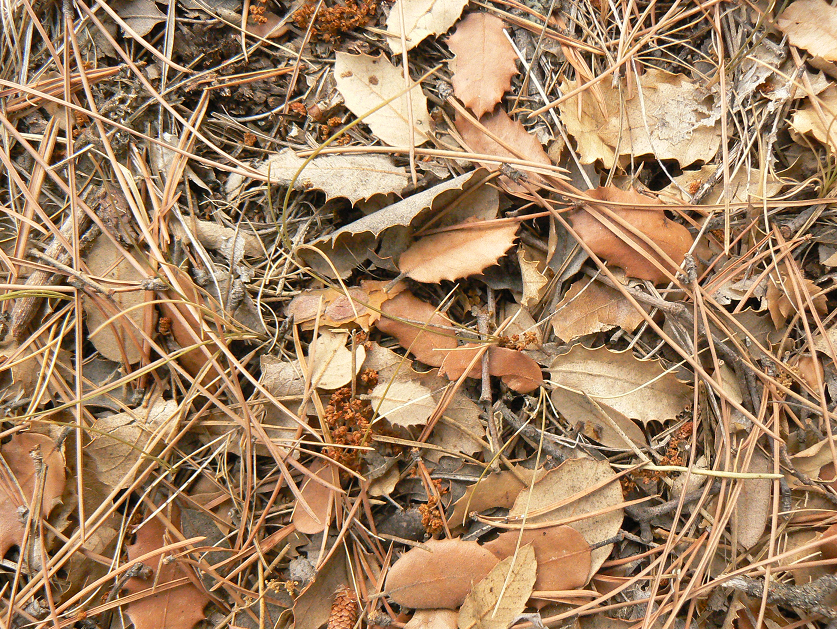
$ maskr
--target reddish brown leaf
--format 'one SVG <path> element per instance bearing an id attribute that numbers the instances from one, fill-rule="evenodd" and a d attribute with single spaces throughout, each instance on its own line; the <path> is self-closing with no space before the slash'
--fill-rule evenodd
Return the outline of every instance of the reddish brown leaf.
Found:
<path id="1" fill-rule="evenodd" d="M 539 387 L 543 381 L 540 367 L 535 361 L 524 354 L 515 350 L 492 345 L 488 347 L 489 361 L 489 373 L 494 376 L 499 376 L 508 387 L 521 393 L 528 393 Z M 469 343 L 454 351 L 450 352 L 441 365 L 440 372 L 452 380 L 459 378 L 468 368 L 481 346 L 477 344 Z M 468 377 L 475 378 L 481 377 L 482 369 L 479 358 L 468 372 Z"/>
<path id="2" fill-rule="evenodd" d="M 375 325 L 381 332 L 394 336 L 399 344 L 410 352 L 419 360 L 428 365 L 436 367 L 440 366 L 448 352 L 458 346 L 454 333 L 453 325 L 447 318 L 437 313 L 434 306 L 415 297 L 412 293 L 405 291 L 382 305 L 383 316 Z"/>
<path id="3" fill-rule="evenodd" d="M 511 79 L 517 72 L 515 51 L 504 34 L 504 21 L 486 13 L 471 13 L 460 22 L 454 32 L 447 40 L 448 46 L 455 56 L 451 63 L 453 73 L 452 80 L 455 95 L 479 117 L 486 113 L 491 112 L 511 85 Z"/>
<path id="4" fill-rule="evenodd" d="M 311 514 L 298 502 L 292 518 L 292 522 L 300 533 L 309 534 L 317 534 L 328 528 L 333 512 L 330 507 L 331 506 L 333 490 L 314 479 L 309 477 L 305 480 L 301 490 L 301 496 L 310 510 Z M 310 472 L 318 479 L 339 487 L 339 481 L 336 466 L 321 459 L 317 459 L 311 466 Z"/>
<path id="5" fill-rule="evenodd" d="M 643 240 L 609 218 L 603 217 L 622 233 L 617 233 L 592 215 L 586 208 L 568 213 L 573 228 L 594 253 L 621 268 L 630 276 L 650 280 L 657 284 L 669 281 L 669 275 L 663 269 L 673 276 L 678 271 L 675 266 L 667 262 Z M 644 196 L 633 190 L 623 191 L 614 187 L 600 187 L 586 193 L 593 199 L 631 205 L 613 207 L 614 212 L 662 250 L 679 266 L 692 245 L 693 238 L 685 227 L 667 218 L 663 211 L 664 205 L 657 200 Z M 632 241 L 639 251 L 634 249 L 626 240 Z M 661 269 L 651 261 L 656 261 Z"/>
<path id="6" fill-rule="evenodd" d="M 151 569 L 153 574 L 148 580 L 133 578 L 128 581 L 125 588 L 130 594 L 147 593 L 140 598 L 128 604 L 126 610 L 136 629 L 191 629 L 194 625 L 205 617 L 203 609 L 210 600 L 208 595 L 189 581 L 171 588 L 164 588 L 169 583 L 190 577 L 186 567 L 178 561 L 167 561 L 171 556 L 161 550 L 159 554 L 143 560 L 143 564 Z M 135 542 L 127 548 L 129 560 L 132 560 L 167 546 L 165 523 L 158 517 L 145 523 L 137 532 Z M 179 509 L 175 507 L 171 513 L 172 524 L 179 527 L 180 519 Z"/>
<path id="7" fill-rule="evenodd" d="M 38 455 L 42 458 L 46 477 L 42 501 L 43 516 L 47 516 L 60 499 L 65 485 L 65 463 L 64 458 L 51 439 L 43 435 L 31 433 L 16 433 L 9 442 L 3 445 L 0 454 L 14 479 L 9 478 L 4 472 L 0 486 L 0 495 L 2 499 L 0 506 L 0 558 L 13 546 L 21 544 L 24 536 L 24 524 L 19 509 L 34 510 L 36 506 L 32 503 L 38 484 L 34 455 Z"/>
<path id="8" fill-rule="evenodd" d="M 490 132 L 515 150 L 515 154 L 491 138 L 484 132 L 458 114 L 455 123 L 458 131 L 470 149 L 477 153 L 499 157 L 504 160 L 510 158 L 524 159 L 529 161 L 551 166 L 551 161 L 537 138 L 530 134 L 520 122 L 513 121 L 501 107 L 493 112 L 482 117 L 479 122 Z M 500 179 L 511 192 L 526 192 L 526 187 L 512 181 L 505 176 Z M 537 175 L 531 174 L 528 179 L 538 187 L 543 186 L 544 180 Z M 485 167 L 491 170 L 497 170 L 501 167 L 495 163 L 483 163 Z"/>
<path id="9" fill-rule="evenodd" d="M 431 235 L 419 240 L 400 256 L 399 263 L 400 270 L 414 280 L 426 283 L 437 283 L 443 280 L 454 280 L 477 274 L 497 262 L 514 243 L 518 226 L 516 222 L 502 223 L 483 221 L 463 224 L 463 228 Z"/>

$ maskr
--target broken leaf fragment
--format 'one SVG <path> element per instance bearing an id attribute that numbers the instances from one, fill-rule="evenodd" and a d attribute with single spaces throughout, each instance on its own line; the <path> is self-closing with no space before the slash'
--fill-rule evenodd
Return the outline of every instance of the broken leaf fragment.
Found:
<path id="1" fill-rule="evenodd" d="M 404 49 L 402 45 L 402 21 L 404 26 L 403 35 L 407 50 L 411 50 L 427 37 L 444 33 L 456 22 L 469 0 L 397 0 L 390 10 L 387 20 L 387 43 L 394 54 L 401 54 Z"/>
<path id="2" fill-rule="evenodd" d="M 322 331 L 320 335 L 311 345 L 309 349 L 309 355 L 311 375 L 311 382 L 313 386 L 329 390 L 337 389 L 348 384 L 359 371 L 365 358 L 365 348 L 361 345 L 354 347 L 354 353 L 347 345 L 350 333 L 340 330 L 331 330 L 327 329 Z"/>
<path id="3" fill-rule="evenodd" d="M 829 61 L 837 61 L 837 9 L 823 0 L 796 0 L 787 6 L 776 22 L 777 28 L 786 34 L 790 43 L 809 52 L 813 55 Z"/>
<path id="4" fill-rule="evenodd" d="M 533 359 L 518 351 L 508 348 L 492 345 L 487 348 L 489 375 L 499 376 L 508 387 L 520 393 L 528 393 L 538 388 L 543 382 L 540 366 Z M 478 358 L 474 363 L 474 358 L 481 348 L 478 344 L 468 343 L 448 353 L 440 368 L 440 373 L 455 381 L 467 370 L 468 377 L 479 378 L 482 374 L 482 361 Z"/>

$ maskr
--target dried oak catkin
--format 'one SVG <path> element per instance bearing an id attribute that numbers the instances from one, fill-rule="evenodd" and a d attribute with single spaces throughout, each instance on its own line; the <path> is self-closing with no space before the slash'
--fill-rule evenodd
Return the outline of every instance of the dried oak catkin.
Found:
<path id="1" fill-rule="evenodd" d="M 353 629 L 358 619 L 358 611 L 357 598 L 355 592 L 346 586 L 338 589 L 335 595 L 327 625 L 327 629 Z"/>

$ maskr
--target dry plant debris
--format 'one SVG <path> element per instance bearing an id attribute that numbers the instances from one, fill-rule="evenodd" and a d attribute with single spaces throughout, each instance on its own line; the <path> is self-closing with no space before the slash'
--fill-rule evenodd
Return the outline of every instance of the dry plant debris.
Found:
<path id="1" fill-rule="evenodd" d="M 837 9 L 822 0 L 781 3 L 403 0 L 112 0 L 51 3 L 0 0 L 0 232 L 0 488 L 0 627 L 405 629 L 826 627 L 837 625 L 837 217 Z"/>

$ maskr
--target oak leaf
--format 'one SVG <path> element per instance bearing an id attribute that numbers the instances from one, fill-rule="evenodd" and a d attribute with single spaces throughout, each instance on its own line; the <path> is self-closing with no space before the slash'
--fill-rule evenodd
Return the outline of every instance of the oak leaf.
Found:
<path id="1" fill-rule="evenodd" d="M 405 29 L 404 38 L 407 50 L 411 50 L 428 36 L 442 34 L 456 22 L 469 0 L 397 0 L 390 10 L 387 22 L 387 42 L 393 53 L 399 54 L 403 53 L 401 24 L 403 19 Z"/>
<path id="2" fill-rule="evenodd" d="M 495 105 L 501 101 L 504 94 L 510 87 L 512 78 L 517 72 L 515 50 L 504 34 L 504 21 L 483 11 L 470 14 L 460 22 L 454 32 L 447 40 L 448 46 L 455 56 L 451 62 L 454 93 L 479 118 L 494 109 Z"/>
<path id="3" fill-rule="evenodd" d="M 634 330 L 644 319 L 636 309 L 619 291 L 594 280 L 587 278 L 578 281 L 572 285 L 562 300 L 556 306 L 550 322 L 557 337 L 568 342 L 580 336 L 609 330 L 615 327 L 619 327 L 629 332 Z"/>
<path id="4" fill-rule="evenodd" d="M 459 527 L 465 525 L 468 514 L 498 507 L 508 509 L 513 505 L 522 489 L 533 482 L 543 477 L 546 472 L 542 469 L 535 471 L 516 465 L 513 470 L 507 470 L 490 474 L 476 483 L 467 487 L 464 496 L 454 503 L 454 508 L 449 520 L 451 526 Z"/>
<path id="5" fill-rule="evenodd" d="M 492 345 L 487 348 L 489 359 L 489 374 L 495 376 L 499 376 L 508 387 L 520 393 L 528 393 L 538 388 L 543 382 L 540 366 L 533 359 L 518 351 L 508 348 Z M 468 343 L 455 350 L 448 353 L 440 368 L 440 373 L 452 380 L 458 379 L 467 369 L 482 346 L 472 343 Z M 471 367 L 467 375 L 472 378 L 479 378 L 482 374 L 481 359 L 477 359 Z"/>
<path id="6" fill-rule="evenodd" d="M 332 463 L 318 458 L 310 467 L 311 476 L 305 479 L 300 491 L 302 501 L 307 505 L 307 509 L 298 501 L 292 517 L 292 522 L 299 532 L 308 535 L 314 535 L 327 529 L 334 514 L 332 507 L 334 490 L 317 481 L 318 479 L 339 488 L 339 479 L 336 466 Z"/>
<path id="7" fill-rule="evenodd" d="M 786 34 L 790 43 L 809 52 L 813 55 L 829 61 L 837 61 L 837 8 L 831 6 L 823 0 L 796 0 L 786 8 L 776 22 L 777 28 Z"/>
<path id="8" fill-rule="evenodd" d="M 758 543 L 764 531 L 770 516 L 772 479 L 743 479 L 738 481 L 742 486 L 733 513 L 733 521 L 732 528 L 735 535 L 734 539 L 745 549 L 750 549 Z M 750 462 L 745 471 L 751 473 L 768 473 L 773 472 L 773 464 L 764 454 L 757 450 L 752 455 Z"/>
<path id="9" fill-rule="evenodd" d="M 386 419 L 393 425 L 404 427 L 424 425 L 433 413 L 437 405 L 432 396 L 430 389 L 413 380 L 397 379 L 392 382 L 380 382 L 370 393 L 372 405 L 377 415 Z"/>

